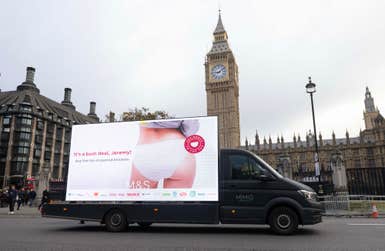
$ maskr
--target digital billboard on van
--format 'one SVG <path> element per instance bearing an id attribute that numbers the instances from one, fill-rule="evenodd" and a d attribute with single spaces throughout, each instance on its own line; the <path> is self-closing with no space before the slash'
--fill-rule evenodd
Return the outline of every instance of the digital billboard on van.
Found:
<path id="1" fill-rule="evenodd" d="M 66 197 L 66 201 L 218 201 L 218 148 L 217 117 L 199 117 L 193 118 L 127 122 L 74 125 L 72 129 L 71 145 Z"/>

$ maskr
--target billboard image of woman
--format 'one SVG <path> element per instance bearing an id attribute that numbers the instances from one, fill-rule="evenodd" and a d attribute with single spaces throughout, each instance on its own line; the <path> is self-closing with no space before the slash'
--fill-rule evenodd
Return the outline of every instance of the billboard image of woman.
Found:
<path id="1" fill-rule="evenodd" d="M 196 170 L 196 162 L 194 154 L 189 151 L 185 147 L 186 140 L 197 132 L 199 128 L 199 121 L 195 119 L 190 120 L 163 121 L 153 122 L 143 122 L 140 126 L 140 131 L 138 143 L 135 149 L 130 184 L 142 185 L 143 188 L 157 188 L 161 180 L 164 188 L 191 188 L 194 181 Z M 203 148 L 204 140 L 196 141 L 187 144 L 194 148 Z"/>

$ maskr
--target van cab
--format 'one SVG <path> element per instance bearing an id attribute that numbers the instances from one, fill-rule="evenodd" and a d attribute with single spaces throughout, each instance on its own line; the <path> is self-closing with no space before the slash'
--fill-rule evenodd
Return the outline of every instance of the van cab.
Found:
<path id="1" fill-rule="evenodd" d="M 303 184 L 284 177 L 277 172 L 259 157 L 250 151 L 237 149 L 222 149 L 220 153 L 220 213 L 221 223 L 269 224 L 273 231 L 282 234 L 287 234 L 291 233 L 297 229 L 298 224 L 304 225 L 315 224 L 322 221 L 321 213 L 323 212 L 323 208 L 316 194 L 313 189 Z"/>

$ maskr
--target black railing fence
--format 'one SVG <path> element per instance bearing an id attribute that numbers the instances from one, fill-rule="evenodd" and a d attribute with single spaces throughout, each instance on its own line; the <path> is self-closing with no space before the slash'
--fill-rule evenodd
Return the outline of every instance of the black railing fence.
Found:
<path id="1" fill-rule="evenodd" d="M 346 170 L 347 179 L 348 183 L 348 188 L 349 194 L 354 195 L 385 195 L 385 167 L 379 167 L 375 168 L 350 168 Z"/>

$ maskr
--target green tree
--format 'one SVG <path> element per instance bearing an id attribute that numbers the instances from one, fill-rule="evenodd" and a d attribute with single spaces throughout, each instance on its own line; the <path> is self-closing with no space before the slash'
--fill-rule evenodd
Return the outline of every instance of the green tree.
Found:
<path id="1" fill-rule="evenodd" d="M 140 108 L 141 109 L 135 107 L 134 109 L 131 109 L 127 112 L 123 112 L 122 117 L 122 121 L 133 121 L 148 120 L 163 119 L 172 118 L 167 112 L 163 111 L 157 111 L 151 112 L 149 108 L 144 107 Z"/>
<path id="2" fill-rule="evenodd" d="M 140 108 L 135 107 L 134 109 L 129 109 L 129 111 L 125 112 L 124 111 L 122 115 L 120 115 L 120 121 L 136 121 L 149 120 L 162 119 L 173 118 L 173 116 L 171 116 L 165 111 L 157 111 L 151 112 L 149 108 L 144 107 Z M 106 122 L 113 122 L 118 121 L 114 119 L 115 115 L 112 111 L 110 114 L 106 115 Z"/>

